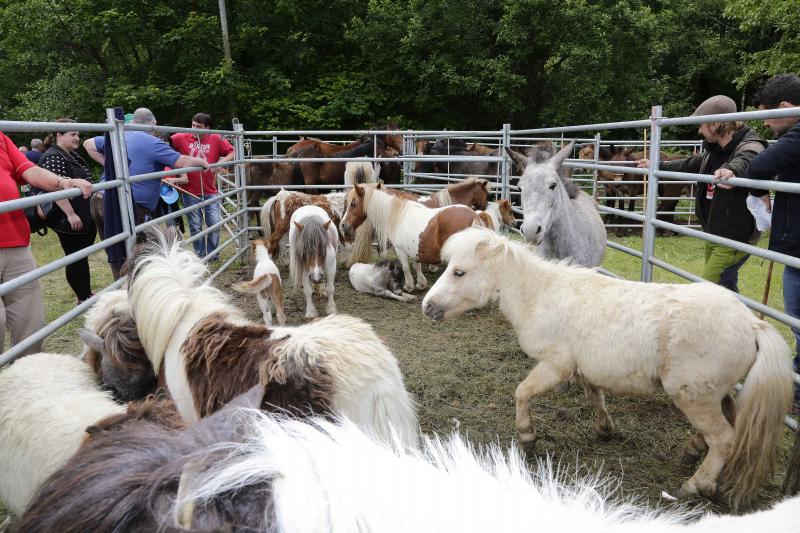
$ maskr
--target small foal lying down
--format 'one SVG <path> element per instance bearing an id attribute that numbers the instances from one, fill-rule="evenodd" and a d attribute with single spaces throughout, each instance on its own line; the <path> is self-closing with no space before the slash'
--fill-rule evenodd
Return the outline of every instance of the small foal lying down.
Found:
<path id="1" fill-rule="evenodd" d="M 270 326 L 272 322 L 270 302 L 275 306 L 277 318 L 279 325 L 284 326 L 286 321 L 280 273 L 269 254 L 265 240 L 261 239 L 251 240 L 251 254 L 255 256 L 256 262 L 252 280 L 235 283 L 231 287 L 238 292 L 249 294 L 255 294 L 266 325 Z"/>
<path id="2" fill-rule="evenodd" d="M 407 302 L 414 300 L 416 296 L 402 292 L 403 278 L 402 266 L 398 260 L 391 261 L 383 259 L 374 264 L 357 263 L 352 265 L 349 271 L 349 280 L 356 291 L 375 295 Z"/>

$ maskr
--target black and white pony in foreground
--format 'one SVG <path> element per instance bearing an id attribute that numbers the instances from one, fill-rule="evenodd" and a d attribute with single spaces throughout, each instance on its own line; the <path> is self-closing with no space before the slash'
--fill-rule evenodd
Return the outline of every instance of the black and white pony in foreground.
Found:
<path id="1" fill-rule="evenodd" d="M 573 264 L 591 267 L 602 263 L 607 241 L 605 226 L 597 210 L 596 202 L 576 185 L 569 176 L 569 169 L 563 168 L 562 163 L 572 152 L 574 141 L 547 160 L 536 147 L 532 147 L 529 157 L 524 161 L 525 169 L 519 181 L 523 216 L 521 230 L 527 241 L 538 245 L 538 253 L 544 257 L 554 259 L 569 259 Z"/>
<path id="2" fill-rule="evenodd" d="M 515 449 L 506 454 L 496 446 L 478 451 L 455 434 L 447 441 L 428 439 L 420 451 L 409 450 L 398 442 L 376 442 L 347 421 L 317 419 L 299 420 L 266 414 L 255 409 L 262 402 L 263 389 L 255 387 L 213 415 L 185 429 L 170 423 L 166 407 L 149 416 L 133 407 L 129 415 L 111 423 L 101 423 L 88 442 L 68 464 L 47 481 L 19 525 L 20 531 L 121 531 L 210 530 L 308 533 L 405 532 L 494 532 L 669 533 L 692 532 L 749 533 L 753 531 L 794 532 L 800 520 L 800 497 L 782 502 L 770 510 L 742 517 L 699 516 L 678 510 L 659 512 L 611 499 L 605 480 L 570 478 L 556 474 L 548 462 L 540 462 L 532 473 Z"/>
<path id="3" fill-rule="evenodd" d="M 542 259 L 529 247 L 484 229 L 469 228 L 447 239 L 441 256 L 450 264 L 423 300 L 422 313 L 437 322 L 496 301 L 515 331 L 521 348 L 538 363 L 515 390 L 516 424 L 519 441 L 532 450 L 538 435 L 529 411 L 529 401 L 579 374 L 597 418 L 595 429 L 601 438 L 615 430 L 605 406 L 604 392 L 622 395 L 646 395 L 664 391 L 698 431 L 687 450 L 687 458 L 696 460 L 707 450 L 706 456 L 691 478 L 683 483 L 679 494 L 715 495 L 718 485 L 737 505 L 751 496 L 772 469 L 783 429 L 783 419 L 791 403 L 793 386 L 791 358 L 787 344 L 773 326 L 759 319 L 729 291 L 711 283 L 677 284 L 644 283 L 614 279 L 591 270 Z M 736 383 L 745 380 L 735 402 L 732 396 Z"/>

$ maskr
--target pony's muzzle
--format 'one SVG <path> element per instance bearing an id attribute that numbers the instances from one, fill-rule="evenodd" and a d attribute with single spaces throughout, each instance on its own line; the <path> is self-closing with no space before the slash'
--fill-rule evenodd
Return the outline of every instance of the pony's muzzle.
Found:
<path id="1" fill-rule="evenodd" d="M 317 284 L 322 282 L 323 278 L 323 277 L 322 273 L 316 272 L 312 272 L 309 274 L 309 278 L 311 282 Z"/>
<path id="2" fill-rule="evenodd" d="M 340 230 L 344 238 L 351 240 L 354 238 L 354 231 L 352 226 L 349 223 L 343 222 L 340 225 Z"/>
<path id="3" fill-rule="evenodd" d="M 430 302 L 428 302 L 423 305 L 423 315 L 437 322 L 442 321 L 444 317 L 446 311 L 442 308 Z"/>

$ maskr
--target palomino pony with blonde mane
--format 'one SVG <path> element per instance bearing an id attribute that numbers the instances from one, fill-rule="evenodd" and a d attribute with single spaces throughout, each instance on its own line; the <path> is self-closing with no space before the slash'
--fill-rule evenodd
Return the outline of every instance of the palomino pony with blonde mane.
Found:
<path id="1" fill-rule="evenodd" d="M 529 412 L 529 400 L 580 374 L 586 394 L 597 415 L 596 431 L 603 437 L 614 429 L 605 407 L 603 391 L 619 394 L 653 394 L 663 389 L 701 435 L 709 451 L 699 468 L 681 487 L 680 494 L 700 493 L 708 498 L 716 493 L 718 480 L 736 505 L 750 497 L 772 467 L 784 416 L 792 401 L 792 365 L 788 346 L 773 326 L 757 318 L 729 291 L 708 282 L 683 285 L 644 283 L 609 278 L 592 270 L 544 260 L 525 245 L 482 229 L 468 229 L 448 239 L 441 254 L 450 264 L 422 302 L 423 313 L 437 322 L 495 301 L 516 332 L 522 349 L 539 363 L 515 390 L 516 425 L 520 442 L 530 450 L 538 437 Z M 731 394 L 740 379 L 746 378 L 735 407 Z"/>
<path id="2" fill-rule="evenodd" d="M 421 291 L 427 287 L 427 280 L 422 272 L 421 263 L 432 264 L 440 264 L 440 248 L 451 235 L 470 226 L 474 223 L 482 224 L 477 214 L 471 208 L 461 205 L 456 205 L 438 208 L 428 208 L 417 202 L 386 193 L 380 182 L 373 185 L 354 185 L 347 195 L 347 209 L 343 218 L 341 228 L 343 234 L 352 236 L 365 220 L 369 220 L 375 230 L 380 248 L 386 249 L 389 241 L 393 246 L 402 266 L 405 280 L 404 291 L 411 292 L 415 287 Z M 413 260 L 417 276 L 416 286 L 408 263 L 409 258 Z"/>
<path id="3" fill-rule="evenodd" d="M 231 305 L 223 292 L 203 282 L 208 272 L 204 263 L 175 239 L 156 233 L 154 241 L 141 245 L 133 261 L 129 279 L 131 311 L 138 328 L 139 337 L 155 372 L 166 385 L 183 419 L 191 423 L 216 411 L 236 396 L 259 384 L 266 386 L 263 409 L 300 413 L 338 413 L 349 418 L 368 433 L 387 439 L 397 438 L 410 445 L 415 444 L 418 432 L 414 404 L 405 388 L 397 361 L 366 322 L 344 315 L 333 315 L 302 326 L 269 328 L 263 324 L 248 321 L 239 309 Z"/>

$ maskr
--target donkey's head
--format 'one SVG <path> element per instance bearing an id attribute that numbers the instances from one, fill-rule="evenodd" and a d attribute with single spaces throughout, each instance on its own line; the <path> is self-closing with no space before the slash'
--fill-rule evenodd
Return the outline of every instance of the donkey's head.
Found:
<path id="1" fill-rule="evenodd" d="M 574 198 L 577 193 L 577 189 L 570 179 L 562 174 L 562 164 L 572 151 L 574 144 L 574 140 L 554 156 L 541 163 L 535 161 L 534 157 L 529 157 L 525 171 L 519 181 L 524 219 L 521 228 L 522 232 L 528 241 L 535 244 L 540 244 L 551 227 L 554 219 L 562 208 L 566 208 L 570 198 Z"/>

